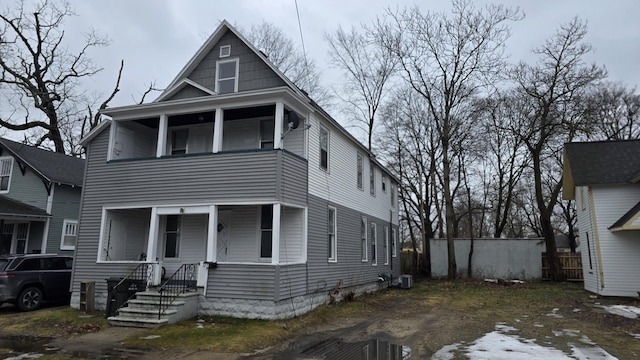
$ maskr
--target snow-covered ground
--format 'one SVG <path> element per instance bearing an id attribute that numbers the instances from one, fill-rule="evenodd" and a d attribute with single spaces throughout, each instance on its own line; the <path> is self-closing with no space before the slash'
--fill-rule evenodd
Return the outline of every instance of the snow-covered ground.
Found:
<path id="1" fill-rule="evenodd" d="M 592 341 L 586 335 L 581 335 L 579 330 L 570 329 L 552 330 L 553 336 L 567 338 L 567 345 L 571 350 L 571 354 L 553 347 L 538 344 L 535 339 L 527 339 L 515 334 L 519 329 L 500 323 L 495 326 L 495 330 L 470 343 L 457 343 L 445 346 L 436 352 L 431 359 L 438 360 L 448 360 L 453 359 L 455 354 L 465 354 L 469 359 L 478 360 L 488 359 L 495 360 L 507 360 L 532 359 L 543 360 L 547 359 L 570 360 L 613 360 L 618 358 L 611 355 Z M 634 319 L 640 315 L 640 308 L 621 305 L 614 305 L 610 306 L 601 306 L 606 312 Z M 562 317 L 558 308 L 555 308 L 545 316 L 554 317 Z M 640 334 L 628 334 L 635 337 L 640 339 Z M 542 323 L 533 325 L 537 327 L 543 327 Z M 518 318 L 515 322 L 521 322 Z"/>

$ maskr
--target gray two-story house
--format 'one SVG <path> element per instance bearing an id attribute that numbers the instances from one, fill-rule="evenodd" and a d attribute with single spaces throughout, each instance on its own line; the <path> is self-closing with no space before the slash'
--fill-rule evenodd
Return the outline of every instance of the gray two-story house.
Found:
<path id="1" fill-rule="evenodd" d="M 142 269 L 150 285 L 159 285 L 186 268 L 193 270 L 200 294 L 197 313 L 256 318 L 286 318 L 305 313 L 341 294 L 374 290 L 386 286 L 399 274 L 397 181 L 370 152 L 284 75 L 269 60 L 225 20 L 153 103 L 105 109 L 102 113 L 110 118 L 82 139 L 88 155 L 74 272 L 72 306 L 79 307 L 81 281 L 96 281 L 96 307 L 106 307 L 107 277 L 125 277 Z"/>
<path id="2" fill-rule="evenodd" d="M 76 244 L 80 199 L 83 180 L 85 160 L 19 143 L 5 138 L 0 138 L 0 254 L 19 253 L 50 253 L 73 254 Z"/>

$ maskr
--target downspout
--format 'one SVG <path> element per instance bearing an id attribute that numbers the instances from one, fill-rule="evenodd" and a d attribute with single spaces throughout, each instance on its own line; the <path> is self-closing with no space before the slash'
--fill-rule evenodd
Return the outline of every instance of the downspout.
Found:
<path id="1" fill-rule="evenodd" d="M 589 199 L 591 211 L 592 224 L 595 244 L 598 269 L 598 277 L 600 282 L 599 286 L 602 291 L 605 285 L 604 280 L 604 275 L 602 265 L 602 257 L 600 245 L 599 235 L 596 216 L 594 203 L 593 199 L 593 195 L 592 188 L 588 186 L 589 195 Z"/>
<path id="2" fill-rule="evenodd" d="M 55 184 L 51 183 L 51 188 L 48 195 L 47 200 L 46 211 L 48 215 L 50 215 L 47 219 L 43 230 L 43 234 L 41 246 L 41 253 L 47 253 L 48 238 L 51 219 L 53 215 L 52 213 L 53 199 L 55 191 Z"/>

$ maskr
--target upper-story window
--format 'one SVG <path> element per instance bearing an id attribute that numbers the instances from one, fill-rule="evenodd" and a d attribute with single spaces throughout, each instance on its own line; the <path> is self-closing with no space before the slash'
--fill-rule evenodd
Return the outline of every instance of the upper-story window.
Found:
<path id="1" fill-rule="evenodd" d="M 233 93 L 238 91 L 238 58 L 229 60 L 218 61 L 216 65 L 216 76 L 217 80 L 216 85 L 216 92 L 219 94 Z"/>
<path id="2" fill-rule="evenodd" d="M 373 222 L 372 222 L 370 227 L 371 233 L 371 242 L 372 260 L 372 264 L 373 266 L 377 266 L 377 224 Z"/>
<path id="3" fill-rule="evenodd" d="M 375 170 L 374 163 L 372 162 L 370 162 L 370 168 L 369 166 L 370 172 L 369 171 L 370 185 L 370 194 L 375 196 L 376 192 L 375 187 Z"/>
<path id="4" fill-rule="evenodd" d="M 363 216 L 361 218 L 361 227 L 360 231 L 361 243 L 361 260 L 364 262 L 368 261 L 368 256 L 367 235 L 367 218 Z"/>
<path id="5" fill-rule="evenodd" d="M 320 168 L 324 170 L 328 170 L 329 148 L 329 131 L 325 128 L 321 126 L 319 135 L 320 153 Z"/>
<path id="6" fill-rule="evenodd" d="M 9 191 L 10 180 L 12 172 L 13 164 L 13 157 L 0 157 L 0 193 L 4 193 Z"/>
<path id="7" fill-rule="evenodd" d="M 274 119 L 264 120 L 260 121 L 260 149 L 273 149 L 274 145 Z"/>
<path id="8" fill-rule="evenodd" d="M 357 185 L 358 189 L 363 189 L 363 155 L 359 153 L 357 153 Z"/>
<path id="9" fill-rule="evenodd" d="M 385 194 L 387 191 L 387 178 L 385 174 L 383 172 L 382 177 L 382 185 L 381 183 L 382 190 Z"/>

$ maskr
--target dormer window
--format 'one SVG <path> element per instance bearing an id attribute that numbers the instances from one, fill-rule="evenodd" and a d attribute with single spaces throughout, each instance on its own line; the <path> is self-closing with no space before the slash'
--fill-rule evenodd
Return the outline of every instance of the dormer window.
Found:
<path id="1" fill-rule="evenodd" d="M 0 160 L 0 192 L 8 192 L 12 170 L 13 164 L 13 157 L 2 157 Z"/>
<path id="2" fill-rule="evenodd" d="M 219 58 L 228 57 L 231 55 L 231 46 L 229 45 L 225 45 L 220 47 L 220 51 Z"/>
<path id="3" fill-rule="evenodd" d="M 216 67 L 216 76 L 217 80 L 216 85 L 216 92 L 219 94 L 233 93 L 238 91 L 238 58 L 229 60 L 218 61 Z"/>

